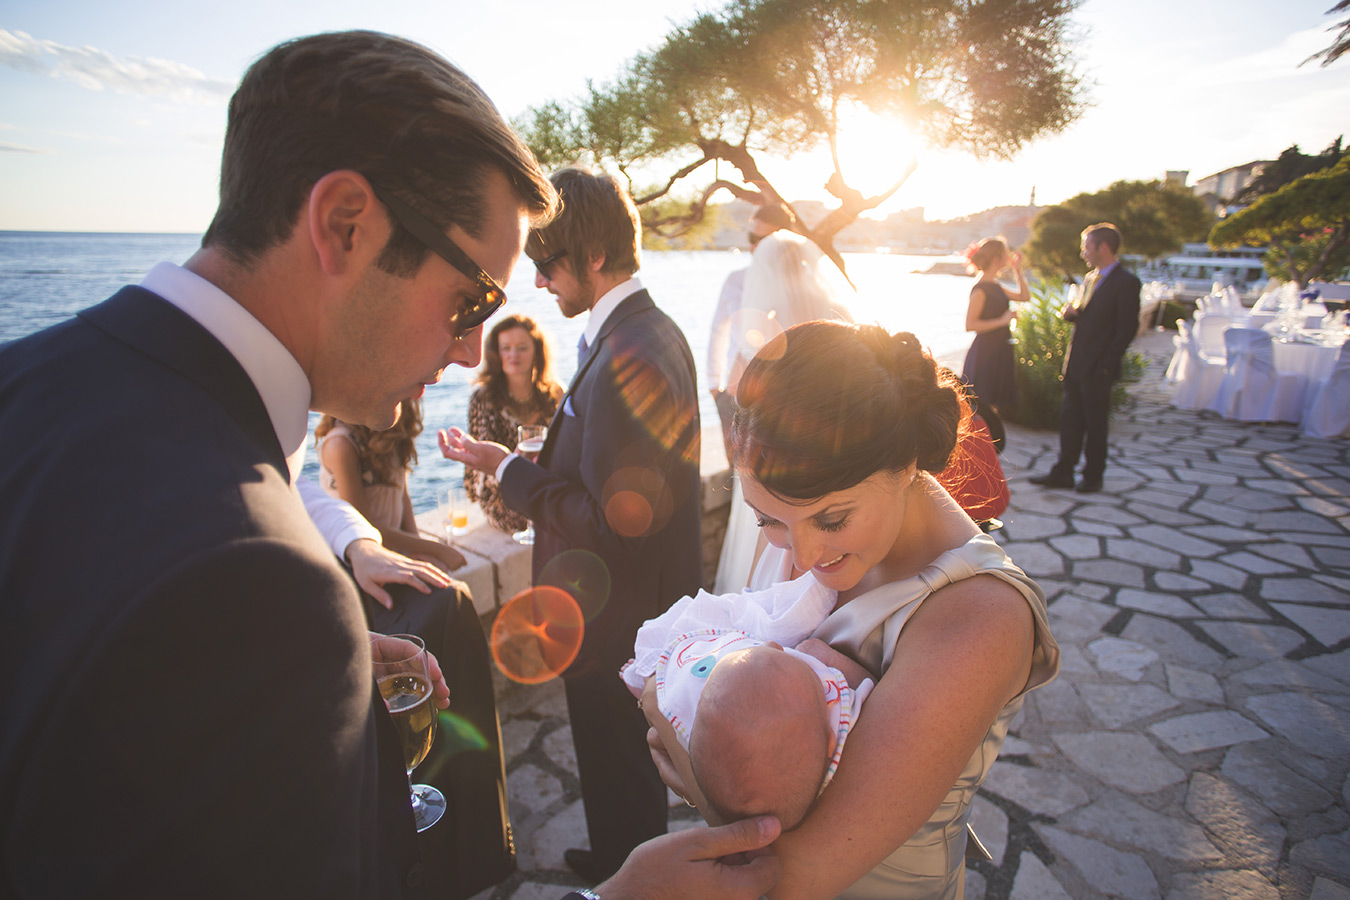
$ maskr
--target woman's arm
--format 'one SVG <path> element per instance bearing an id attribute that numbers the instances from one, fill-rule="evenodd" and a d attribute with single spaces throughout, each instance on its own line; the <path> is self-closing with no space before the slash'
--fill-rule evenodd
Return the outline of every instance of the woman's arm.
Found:
<path id="1" fill-rule="evenodd" d="M 415 515 L 411 499 L 407 487 L 407 479 L 405 474 L 402 496 L 402 513 L 400 519 L 400 529 L 411 534 L 417 534 L 419 529 L 415 519 Z"/>
<path id="2" fill-rule="evenodd" d="M 324 465 L 333 474 L 338 495 L 369 520 L 371 516 L 367 494 L 361 475 L 358 454 L 351 441 L 338 435 L 338 441 L 331 436 L 323 442 L 321 453 Z M 406 556 L 434 563 L 448 572 L 463 566 L 466 561 L 456 549 L 418 537 L 414 521 L 411 533 L 378 525 L 382 546 Z M 405 515 L 411 511 L 411 502 L 407 498 L 405 485 Z"/>
<path id="3" fill-rule="evenodd" d="M 980 575 L 945 587 L 924 602 L 901 633 L 894 662 L 874 690 L 850 737 L 836 776 L 802 824 L 774 845 L 784 864 L 784 878 L 769 896 L 775 900 L 822 900 L 836 896 L 909 839 L 947 795 L 1004 705 L 1024 688 L 1029 674 L 1034 638 L 1033 614 L 1019 591 L 991 576 Z"/>
<path id="4" fill-rule="evenodd" d="M 321 462 L 333 475 L 338 496 L 352 506 L 367 519 L 371 519 L 369 503 L 361 473 L 359 456 L 356 447 L 348 437 L 341 433 L 327 435 L 320 447 Z"/>
<path id="5" fill-rule="evenodd" d="M 382 542 L 385 547 L 415 559 L 433 563 L 448 573 L 464 566 L 466 561 L 463 555 L 453 547 L 420 536 L 413 512 L 412 502 L 407 490 L 405 477 L 403 496 L 403 513 L 400 529 L 391 529 L 379 526 Z"/>
<path id="6" fill-rule="evenodd" d="M 1011 308 L 998 318 L 992 319 L 984 319 L 980 318 L 987 298 L 985 288 L 978 284 L 971 291 L 965 326 L 967 331 L 979 334 L 994 331 L 1008 326 L 1015 316 Z"/>
<path id="7" fill-rule="evenodd" d="M 1009 264 L 1019 287 L 1016 293 L 1008 292 L 1009 300 L 1015 303 L 1026 303 L 1030 298 L 1029 285 L 1021 266 L 1022 262 L 1020 253 L 1012 253 Z"/>
<path id="8" fill-rule="evenodd" d="M 978 285 L 970 291 L 968 310 L 965 323 L 965 331 L 980 333 L 982 321 L 980 318 L 986 298 L 984 288 Z"/>

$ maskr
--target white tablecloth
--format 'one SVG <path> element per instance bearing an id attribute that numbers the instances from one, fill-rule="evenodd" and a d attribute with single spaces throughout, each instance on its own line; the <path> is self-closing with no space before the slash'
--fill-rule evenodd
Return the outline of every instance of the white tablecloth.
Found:
<path id="1" fill-rule="evenodd" d="M 1339 345 L 1331 345 L 1301 342 L 1296 340 L 1282 341 L 1277 339 L 1273 343 L 1273 354 L 1277 372 L 1293 372 L 1308 378 L 1310 382 L 1323 381 L 1330 377 L 1340 349 Z"/>
<path id="2" fill-rule="evenodd" d="M 1256 312 L 1250 311 L 1244 316 L 1240 315 L 1234 318 L 1234 324 L 1244 327 L 1263 328 L 1275 322 L 1278 313 L 1262 311 Z M 1315 329 L 1319 327 L 1326 314 L 1326 307 L 1320 303 L 1311 303 L 1305 305 L 1302 310 L 1303 316 L 1301 327 L 1308 329 Z"/>

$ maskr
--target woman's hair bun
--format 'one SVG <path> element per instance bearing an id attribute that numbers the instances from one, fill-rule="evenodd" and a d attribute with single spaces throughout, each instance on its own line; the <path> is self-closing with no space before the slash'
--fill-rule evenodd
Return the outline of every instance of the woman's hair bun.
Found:
<path id="1" fill-rule="evenodd" d="M 793 327 L 768 344 L 750 364 L 740 382 L 732 436 L 733 462 L 780 496 L 805 500 L 854 486 L 879 471 L 900 471 L 913 464 L 926 471 L 942 471 L 955 445 L 965 408 L 955 375 L 937 366 L 913 333 L 891 333 L 879 325 L 851 325 L 819 321 Z"/>

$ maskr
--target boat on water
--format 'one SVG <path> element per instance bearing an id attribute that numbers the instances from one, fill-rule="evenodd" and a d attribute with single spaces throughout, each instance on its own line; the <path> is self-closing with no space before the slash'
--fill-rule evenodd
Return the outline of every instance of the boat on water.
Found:
<path id="1" fill-rule="evenodd" d="M 1250 247 L 1216 250 L 1205 243 L 1186 243 L 1180 253 L 1158 260 L 1143 261 L 1138 257 L 1125 257 L 1132 262 L 1141 281 L 1160 283 L 1162 299 L 1191 303 L 1211 293 L 1216 287 L 1234 287 L 1247 305 L 1255 302 L 1266 287 L 1269 279 L 1262 261 L 1267 249 Z"/>

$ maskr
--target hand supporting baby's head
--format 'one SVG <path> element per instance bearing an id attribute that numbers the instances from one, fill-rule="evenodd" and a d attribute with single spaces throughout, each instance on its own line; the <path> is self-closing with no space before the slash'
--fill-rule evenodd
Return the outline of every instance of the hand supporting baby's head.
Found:
<path id="1" fill-rule="evenodd" d="M 777 815 L 785 831 L 799 824 L 817 796 L 833 753 L 836 738 L 830 724 L 820 679 L 807 663 L 771 644 L 722 657 L 709 676 L 698 703 L 697 719 L 690 735 L 689 750 L 693 772 L 713 814 L 726 823 L 763 813 Z"/>

